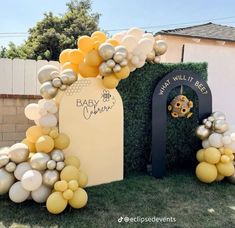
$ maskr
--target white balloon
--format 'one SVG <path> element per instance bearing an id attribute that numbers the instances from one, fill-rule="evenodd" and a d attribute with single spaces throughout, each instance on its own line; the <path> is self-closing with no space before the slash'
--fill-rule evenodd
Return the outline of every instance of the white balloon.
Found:
<path id="1" fill-rule="evenodd" d="M 35 170 L 30 170 L 26 171 L 23 175 L 21 179 L 22 186 L 25 190 L 29 191 L 33 191 L 37 189 L 41 186 L 42 182 L 42 176 L 40 172 Z"/>
<path id="2" fill-rule="evenodd" d="M 149 33 L 145 33 L 143 36 L 143 38 L 147 38 L 153 41 L 154 43 L 155 40 L 153 34 Z"/>
<path id="3" fill-rule="evenodd" d="M 51 188 L 48 187 L 44 185 L 42 185 L 36 190 L 31 192 L 31 196 L 34 201 L 38 203 L 42 203 L 46 202 L 47 199 L 51 193 Z"/>
<path id="4" fill-rule="evenodd" d="M 28 105 L 25 108 L 24 112 L 26 117 L 30 120 L 36 120 L 40 118 L 41 117 L 40 112 L 40 108 L 38 104 L 33 103 Z"/>
<path id="5" fill-rule="evenodd" d="M 224 144 L 225 149 L 226 148 L 230 148 L 233 152 L 234 154 L 235 152 L 235 141 L 233 141 L 229 144 Z"/>
<path id="6" fill-rule="evenodd" d="M 135 27 L 132 28 L 127 31 L 127 35 L 131 35 L 137 38 L 138 40 L 141 39 L 144 34 L 144 31 L 142 29 Z"/>
<path id="7" fill-rule="evenodd" d="M 206 149 L 207 148 L 211 147 L 211 146 L 208 139 L 204 140 L 202 142 L 202 147 Z"/>
<path id="8" fill-rule="evenodd" d="M 150 39 L 146 38 L 141 39 L 138 43 L 138 44 L 137 48 L 143 52 L 141 53 L 144 53 L 146 55 L 152 51 L 153 49 L 154 42 Z"/>
<path id="9" fill-rule="evenodd" d="M 9 191 L 9 197 L 12 201 L 16 203 L 20 203 L 24 201 L 29 197 L 30 193 L 29 191 L 25 190 L 22 186 L 21 182 L 19 181 L 17 182 L 11 186 L 11 187 Z"/>
<path id="10" fill-rule="evenodd" d="M 131 72 L 135 71 L 136 69 L 136 67 L 130 63 L 128 63 L 128 66 Z"/>
<path id="11" fill-rule="evenodd" d="M 136 47 L 138 43 L 138 41 L 134 36 L 128 35 L 124 37 L 121 42 L 122 45 L 125 46 L 128 51 L 129 52 L 133 51 Z"/>
<path id="12" fill-rule="evenodd" d="M 222 142 L 224 144 L 228 144 L 232 143 L 232 140 L 230 136 L 229 135 L 225 135 L 224 137 L 223 135 Z"/>
<path id="13" fill-rule="evenodd" d="M 38 122 L 40 126 L 45 127 L 55 127 L 57 124 L 57 119 L 55 115 L 53 114 L 48 114 L 46 115 L 41 117 Z"/>
<path id="14" fill-rule="evenodd" d="M 133 56 L 131 60 L 131 62 L 134 66 L 138 66 L 138 65 L 140 61 L 138 56 Z"/>
<path id="15" fill-rule="evenodd" d="M 32 169 L 31 165 L 29 164 L 31 163 L 25 162 L 18 164 L 15 171 L 14 172 L 14 177 L 15 175 L 16 179 L 21 180 L 22 177 L 25 172 Z"/>
<path id="16" fill-rule="evenodd" d="M 214 133 L 210 135 L 208 139 L 211 146 L 214 147 L 219 148 L 223 146 L 222 139 L 223 136 L 221 134 L 217 133 Z"/>
<path id="17" fill-rule="evenodd" d="M 114 35 L 113 36 L 112 38 L 120 42 L 121 42 L 124 37 L 126 34 L 126 32 L 122 32 L 118 33 Z"/>

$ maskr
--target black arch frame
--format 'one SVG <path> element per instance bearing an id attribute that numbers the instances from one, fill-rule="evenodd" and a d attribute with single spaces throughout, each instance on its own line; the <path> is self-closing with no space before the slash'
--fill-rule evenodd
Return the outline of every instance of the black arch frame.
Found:
<path id="1" fill-rule="evenodd" d="M 152 160 L 152 175 L 157 178 L 163 178 L 166 172 L 165 164 L 166 144 L 167 103 L 167 99 L 170 92 L 175 88 L 182 85 L 186 85 L 195 91 L 199 101 L 199 121 L 201 121 L 212 113 L 212 98 L 211 91 L 207 83 L 203 80 L 201 76 L 191 71 L 183 70 L 175 70 L 164 77 L 157 85 L 154 91 L 152 102 L 152 148 L 151 152 Z M 178 77 L 179 80 L 174 80 Z"/>

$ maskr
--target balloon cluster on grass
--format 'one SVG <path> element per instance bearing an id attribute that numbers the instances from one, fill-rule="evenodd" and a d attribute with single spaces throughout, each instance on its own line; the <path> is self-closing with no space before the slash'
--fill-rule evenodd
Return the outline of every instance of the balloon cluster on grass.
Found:
<path id="1" fill-rule="evenodd" d="M 203 140 L 202 145 L 203 149 L 199 150 L 196 155 L 198 161 L 200 162 L 196 168 L 196 174 L 199 180 L 206 183 L 211 183 L 215 181 L 219 181 L 227 177 L 229 181 L 235 183 L 234 155 L 235 151 L 235 130 L 232 130 L 226 120 L 226 116 L 221 112 L 214 112 L 207 118 L 203 120 L 203 124 L 199 126 L 196 130 L 196 134 L 199 139 Z"/>

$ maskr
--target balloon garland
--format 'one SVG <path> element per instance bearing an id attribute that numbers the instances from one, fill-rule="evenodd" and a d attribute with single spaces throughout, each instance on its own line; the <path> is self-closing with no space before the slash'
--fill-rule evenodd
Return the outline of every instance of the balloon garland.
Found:
<path id="1" fill-rule="evenodd" d="M 207 118 L 203 120 L 203 124 L 199 126 L 196 130 L 196 134 L 198 138 L 202 140 L 202 145 L 203 149 L 201 149 L 197 152 L 196 157 L 199 162 L 196 168 L 196 175 L 200 181 L 207 183 L 211 183 L 215 181 L 221 181 L 224 177 L 228 177 L 228 179 L 231 183 L 235 183 L 234 155 L 235 151 L 235 130 L 228 124 L 226 120 L 226 116 L 221 112 L 214 112 Z"/>

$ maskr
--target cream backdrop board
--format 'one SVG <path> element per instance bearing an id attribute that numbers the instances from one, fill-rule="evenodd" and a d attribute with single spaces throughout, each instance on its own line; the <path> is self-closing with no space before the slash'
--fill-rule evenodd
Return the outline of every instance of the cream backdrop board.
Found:
<path id="1" fill-rule="evenodd" d="M 81 162 L 81 169 L 87 173 L 89 179 L 88 186 L 96 185 L 124 179 L 123 178 L 123 103 L 120 95 L 116 89 L 109 90 L 103 87 L 101 78 L 87 78 L 85 79 L 80 79 L 68 88 L 64 93 L 61 100 L 59 114 L 60 131 L 69 135 L 71 142 L 69 147 L 65 151 L 66 156 L 69 155 L 74 155 L 78 156 Z"/>

